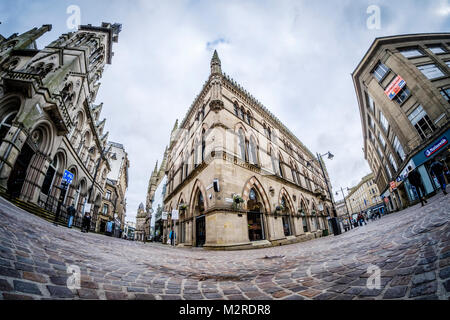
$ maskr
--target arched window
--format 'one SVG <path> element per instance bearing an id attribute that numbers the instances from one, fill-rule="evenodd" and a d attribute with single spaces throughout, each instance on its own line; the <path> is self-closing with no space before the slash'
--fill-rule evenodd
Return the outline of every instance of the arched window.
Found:
<path id="1" fill-rule="evenodd" d="M 287 236 L 288 236 L 292 235 L 291 224 L 290 218 L 291 210 L 285 197 L 283 195 L 281 202 L 282 207 L 283 205 L 283 211 L 282 209 L 283 214 L 282 219 L 284 235 Z"/>
<path id="2" fill-rule="evenodd" d="M 296 170 L 295 172 L 295 167 L 293 163 L 291 161 L 291 171 L 294 183 L 297 184 L 298 184 Z"/>
<path id="3" fill-rule="evenodd" d="M 249 146 L 249 161 L 251 164 L 258 165 L 257 149 L 256 144 L 254 140 L 253 135 L 250 139 Z"/>
<path id="4" fill-rule="evenodd" d="M 271 150 L 269 155 L 270 155 L 272 163 L 272 168 L 275 175 L 279 174 L 278 173 L 277 164 L 277 160 L 273 151 Z"/>
<path id="5" fill-rule="evenodd" d="M 10 129 L 12 125 L 12 123 L 15 118 L 17 114 L 17 111 L 12 111 L 4 116 L 0 124 L 0 144 Z"/>
<path id="6" fill-rule="evenodd" d="M 242 106 L 239 110 L 239 116 L 243 121 L 244 119 L 244 113 L 245 115 L 244 109 Z"/>
<path id="7" fill-rule="evenodd" d="M 281 154 L 279 154 L 279 158 L 277 159 L 279 172 L 280 177 L 282 177 L 283 179 L 284 175 L 282 165 L 283 160 L 281 156 Z"/>
<path id="8" fill-rule="evenodd" d="M 247 122 L 250 126 L 251 124 L 251 116 L 250 111 L 247 111 Z"/>
<path id="9" fill-rule="evenodd" d="M 239 129 L 238 133 L 239 145 L 240 156 L 243 161 L 245 161 L 247 160 L 246 156 L 246 152 L 245 139 L 244 133 L 242 129 Z"/>
<path id="10" fill-rule="evenodd" d="M 199 190 L 198 192 L 198 196 L 197 201 L 198 211 L 199 213 L 203 213 L 205 211 L 204 200 L 202 193 Z"/>
<path id="11" fill-rule="evenodd" d="M 198 158 L 199 150 L 199 145 L 197 139 L 196 139 L 194 143 L 194 164 L 196 168 L 199 164 Z"/>
<path id="12" fill-rule="evenodd" d="M 205 106 L 203 106 L 200 111 L 201 116 L 200 120 L 203 120 L 205 117 Z"/>
<path id="13" fill-rule="evenodd" d="M 239 107 L 237 102 L 235 102 L 234 105 L 234 112 L 237 117 L 239 116 Z"/>
<path id="14" fill-rule="evenodd" d="M 205 129 L 203 129 L 202 132 L 202 152 L 201 157 L 203 163 L 205 160 L 205 149 L 206 145 L 205 136 Z"/>
<path id="15" fill-rule="evenodd" d="M 46 195 L 48 195 L 57 169 L 58 164 L 57 157 L 55 156 L 52 163 L 49 166 L 45 177 L 41 188 L 41 192 Z"/>

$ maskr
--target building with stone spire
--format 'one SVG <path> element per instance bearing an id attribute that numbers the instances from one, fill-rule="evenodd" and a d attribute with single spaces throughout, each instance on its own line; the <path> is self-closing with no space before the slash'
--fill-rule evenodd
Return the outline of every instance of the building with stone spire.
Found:
<path id="1" fill-rule="evenodd" d="M 168 220 L 164 222 L 164 243 L 171 226 L 176 230 L 177 244 L 187 246 L 203 246 L 210 249 L 251 248 L 303 241 L 327 234 L 329 229 L 329 219 L 333 211 L 332 196 L 326 186 L 329 179 L 323 162 L 325 176 L 313 153 L 265 107 L 233 79 L 222 72 L 220 58 L 215 50 L 211 62 L 211 72 L 200 93 L 195 99 L 181 123 L 177 121 L 171 136 L 166 165 L 167 185 L 164 201 L 164 211 L 169 213 Z"/>
<path id="2" fill-rule="evenodd" d="M 90 228 L 95 229 L 98 211 L 100 207 L 108 174 L 111 169 L 110 159 L 105 151 L 108 135 L 105 131 L 105 119 L 100 118 L 102 104 L 94 104 L 100 85 L 99 80 L 102 76 L 106 64 L 111 64 L 113 55 L 112 46 L 117 42 L 121 28 L 120 24 L 102 23 L 102 26 L 83 25 L 75 32 L 64 34 L 41 50 L 36 47 L 36 39 L 51 30 L 51 25 L 45 25 L 21 34 L 15 34 L 7 38 L 0 36 L 0 190 L 4 196 L 26 205 L 28 209 L 43 209 L 51 215 L 57 210 L 59 198 L 62 202 L 62 220 L 67 206 L 74 203 L 78 213 L 74 223 L 81 222 L 81 213 L 90 209 L 93 223 Z M 65 169 L 73 174 L 73 180 L 65 194 L 60 187 Z"/>
<path id="3" fill-rule="evenodd" d="M 146 231 L 146 222 L 148 219 L 148 215 L 145 210 L 144 205 L 145 204 L 141 203 L 140 204 L 137 211 L 136 222 L 136 228 L 134 234 L 134 240 L 139 241 L 146 241 L 149 232 L 148 228 Z"/>

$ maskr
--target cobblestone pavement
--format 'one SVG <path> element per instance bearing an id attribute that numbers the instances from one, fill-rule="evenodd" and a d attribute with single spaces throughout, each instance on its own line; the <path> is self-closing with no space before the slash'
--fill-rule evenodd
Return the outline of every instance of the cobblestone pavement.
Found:
<path id="1" fill-rule="evenodd" d="M 450 197 L 438 194 L 423 208 L 418 205 L 398 213 L 392 214 L 336 237 L 332 236 L 286 246 L 247 251 L 229 251 L 225 252 L 172 248 L 159 244 L 146 244 L 118 239 L 54 225 L 15 207 L 4 199 L 0 199 L 0 290 L 2 299 L 184 299 L 197 300 L 202 299 L 250 300 L 286 299 L 450 299 Z M 81 288 L 69 290 L 67 286 L 68 265 L 78 265 L 81 271 Z M 381 285 L 379 289 L 369 289 L 366 284 L 372 273 L 368 273 L 368 268 L 371 264 L 381 268 Z"/>

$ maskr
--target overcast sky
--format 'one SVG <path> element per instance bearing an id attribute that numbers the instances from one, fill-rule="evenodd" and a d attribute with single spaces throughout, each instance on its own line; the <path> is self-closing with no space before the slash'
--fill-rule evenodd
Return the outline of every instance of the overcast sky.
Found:
<path id="1" fill-rule="evenodd" d="M 102 85 L 96 103 L 104 102 L 102 117 L 107 118 L 106 128 L 110 133 L 110 140 L 124 144 L 131 163 L 129 185 L 127 196 L 127 220 L 134 220 L 140 201 L 145 203 L 148 180 L 157 160 L 161 161 L 164 150 L 169 141 L 169 135 L 176 119 L 182 119 L 209 75 L 209 65 L 214 49 L 218 51 L 222 64 L 222 70 L 233 78 L 270 110 L 314 153 L 331 151 L 336 157 L 326 162 L 334 190 L 354 186 L 370 169 L 363 155 L 363 142 L 359 111 L 352 81 L 351 74 L 376 37 L 398 34 L 450 31 L 450 1 L 442 0 L 378 1 L 374 0 L 278 1 L 257 0 L 253 1 L 153 1 L 149 0 L 133 1 L 51 1 L 1 0 L 0 5 L 0 34 L 7 36 L 46 24 L 52 24 L 54 28 L 37 42 L 40 49 L 69 30 L 66 23 L 70 15 L 65 12 L 70 5 L 77 5 L 81 10 L 81 24 L 100 25 L 102 21 L 123 23 L 118 43 L 114 44 L 112 65 L 107 67 L 101 80 Z M 369 29 L 366 22 L 373 14 L 367 14 L 367 8 L 372 5 L 380 7 L 381 29 Z"/>

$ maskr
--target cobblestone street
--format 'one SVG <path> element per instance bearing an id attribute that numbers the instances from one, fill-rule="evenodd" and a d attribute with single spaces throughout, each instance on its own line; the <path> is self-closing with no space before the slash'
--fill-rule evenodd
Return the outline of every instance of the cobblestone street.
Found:
<path id="1" fill-rule="evenodd" d="M 56 226 L 13 206 L 0 198 L 0 291 L 3 299 L 226 299 L 411 299 L 448 299 L 450 290 L 450 197 L 438 194 L 423 208 L 417 205 L 404 211 L 389 215 L 337 237 L 331 236 L 293 245 L 248 251 L 233 251 L 221 252 L 198 249 L 175 249 L 160 244 L 138 243 Z M 81 289 L 69 290 L 66 285 L 68 276 L 67 269 L 68 265 L 78 265 L 81 270 Z M 366 286 L 369 275 L 366 271 L 371 264 L 381 268 L 381 289 L 370 289 Z"/>

